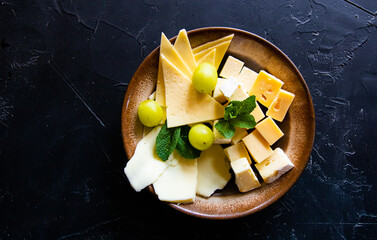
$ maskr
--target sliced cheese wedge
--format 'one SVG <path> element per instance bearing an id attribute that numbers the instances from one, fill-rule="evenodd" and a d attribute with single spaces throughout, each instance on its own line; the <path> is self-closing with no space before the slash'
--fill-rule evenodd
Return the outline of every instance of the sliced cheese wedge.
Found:
<path id="1" fill-rule="evenodd" d="M 216 49 L 214 49 L 207 54 L 197 61 L 197 65 L 199 65 L 205 62 L 209 63 L 213 65 L 215 65 L 215 59 Z"/>
<path id="2" fill-rule="evenodd" d="M 215 63 L 214 66 L 215 66 L 217 70 L 219 66 L 229 46 L 231 42 L 232 41 L 226 41 L 210 48 L 204 50 L 196 54 L 194 54 L 196 61 L 197 61 L 203 57 L 207 54 L 214 49 L 216 49 L 215 59 Z"/>
<path id="3" fill-rule="evenodd" d="M 197 65 L 191 47 L 187 34 L 186 30 L 185 29 L 181 29 L 179 33 L 175 42 L 174 47 L 175 48 L 191 71 L 193 73 Z"/>
<path id="4" fill-rule="evenodd" d="M 128 161 L 124 171 L 132 187 L 138 192 L 147 186 L 153 183 L 164 171 L 167 167 L 167 164 L 160 159 L 157 154 L 155 150 L 155 146 L 156 138 L 161 128 L 160 126 L 156 127 L 139 142 L 135 150 L 133 157 Z"/>
<path id="5" fill-rule="evenodd" d="M 154 190 L 158 197 L 161 201 L 165 201 L 179 203 L 187 203 L 195 201 L 196 191 L 198 170 L 197 165 L 197 159 L 186 159 L 181 156 L 178 152 L 174 150 L 172 154 L 175 162 L 177 163 L 169 165 L 169 166 L 153 184 Z"/>
<path id="6" fill-rule="evenodd" d="M 197 159 L 198 163 L 198 179 L 196 193 L 201 196 L 208 197 L 212 195 L 217 189 L 223 189 L 230 179 L 231 175 L 229 171 L 230 170 L 230 166 L 226 157 L 224 153 L 224 149 L 219 145 L 215 145 L 202 152 L 200 157 Z"/>
<path id="7" fill-rule="evenodd" d="M 215 40 L 210 42 L 208 42 L 197 47 L 193 49 L 193 53 L 195 54 L 207 49 L 208 49 L 219 44 L 223 42 L 230 41 L 231 41 L 234 36 L 234 34 L 232 34 L 227 36 L 226 36 Z"/>
<path id="8" fill-rule="evenodd" d="M 225 112 L 224 107 L 209 95 L 196 91 L 191 82 L 187 77 L 166 58 L 162 55 L 161 59 L 163 67 L 163 73 L 166 91 L 167 117 L 167 124 L 168 128 L 173 127 L 212 120 L 215 120 L 223 117 Z"/>

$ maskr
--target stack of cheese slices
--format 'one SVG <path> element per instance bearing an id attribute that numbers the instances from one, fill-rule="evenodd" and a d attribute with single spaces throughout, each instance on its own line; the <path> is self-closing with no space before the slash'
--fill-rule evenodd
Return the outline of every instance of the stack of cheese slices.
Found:
<path id="1" fill-rule="evenodd" d="M 217 84 L 212 96 L 196 91 L 191 82 L 192 74 L 198 65 L 205 62 L 211 63 L 218 69 L 233 38 L 233 34 L 204 44 L 192 49 L 186 31 L 181 30 L 173 46 L 163 33 L 161 37 L 160 54 L 156 91 L 148 98 L 155 100 L 164 108 L 165 116 L 161 124 L 167 123 L 168 128 L 203 122 L 210 123 L 214 126 L 217 120 L 224 117 L 224 108 L 231 101 L 241 101 L 254 94 L 257 100 L 256 107 L 251 113 L 257 123 L 255 129 L 247 131 L 241 128 L 237 128 L 234 136 L 230 139 L 224 137 L 213 126 L 214 143 L 210 148 L 202 152 L 198 159 L 185 159 L 174 150 L 169 159 L 164 162 L 156 155 L 156 138 L 162 126 L 151 128 L 144 127 L 144 138 L 138 143 L 133 156 L 128 162 L 124 170 L 134 190 L 139 191 L 151 184 L 160 200 L 169 202 L 184 203 L 193 202 L 196 196 L 209 197 L 218 189 L 223 189 L 231 178 L 230 168 L 234 172 L 236 186 L 242 192 L 246 192 L 261 186 L 260 179 L 267 183 L 271 183 L 295 166 L 280 148 L 272 150 L 271 146 L 284 135 L 274 120 L 282 122 L 294 98 L 293 94 L 282 89 L 283 82 L 272 75 L 262 70 L 258 74 L 245 66 L 243 62 L 233 57 L 229 56 L 220 72 Z M 261 108 L 258 102 L 268 109 L 265 114 Z M 261 175 L 258 179 L 255 169 Z"/>

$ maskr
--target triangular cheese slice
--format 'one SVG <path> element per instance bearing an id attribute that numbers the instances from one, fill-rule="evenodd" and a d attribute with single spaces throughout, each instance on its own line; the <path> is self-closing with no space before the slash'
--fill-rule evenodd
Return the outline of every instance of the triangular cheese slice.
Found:
<path id="1" fill-rule="evenodd" d="M 211 120 L 215 120 L 224 117 L 224 107 L 209 95 L 196 91 L 189 78 L 188 78 L 180 71 L 163 55 L 161 55 L 162 64 L 165 87 L 167 111 L 167 124 L 168 128 L 175 127 L 183 125 Z"/>
<path id="2" fill-rule="evenodd" d="M 193 49 L 193 53 L 196 54 L 206 49 L 210 48 L 223 42 L 230 41 L 231 41 L 234 35 L 235 34 L 231 34 L 231 35 L 226 36 L 222 38 L 209 42 L 208 42 L 197 47 Z"/>
<path id="3" fill-rule="evenodd" d="M 190 79 L 191 79 L 192 75 L 192 73 L 188 66 L 185 63 L 182 58 L 164 34 L 163 32 L 161 35 L 160 56 L 159 66 L 157 79 L 156 94 L 156 100 L 160 105 L 164 106 L 166 105 L 165 101 L 165 90 L 162 72 L 161 59 L 161 54 L 162 54 L 177 66 L 180 71 L 186 76 Z"/>
<path id="4" fill-rule="evenodd" d="M 207 54 L 214 49 L 216 49 L 215 59 L 215 63 L 214 66 L 215 66 L 217 70 L 226 52 L 231 41 L 227 41 L 202 51 L 194 55 L 196 60 L 197 61 L 203 57 Z"/>
<path id="5" fill-rule="evenodd" d="M 197 65 L 191 47 L 187 34 L 186 30 L 185 29 L 181 29 L 179 33 L 175 42 L 174 47 L 175 48 L 191 71 L 193 73 Z"/>
<path id="6" fill-rule="evenodd" d="M 197 63 L 199 65 L 205 62 L 209 63 L 213 65 L 215 65 L 215 57 L 216 49 L 214 49 L 211 51 L 203 57 L 200 59 L 199 60 Z"/>

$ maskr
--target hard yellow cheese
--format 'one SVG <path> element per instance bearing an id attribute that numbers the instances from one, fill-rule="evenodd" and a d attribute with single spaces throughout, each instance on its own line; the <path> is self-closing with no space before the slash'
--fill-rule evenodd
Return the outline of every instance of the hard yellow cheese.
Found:
<path id="1" fill-rule="evenodd" d="M 181 29 L 179 33 L 175 42 L 174 47 L 182 58 L 191 71 L 193 73 L 197 65 L 195 59 L 194 55 L 192 51 L 190 43 L 188 38 L 187 33 L 185 29 Z"/>
<path id="2" fill-rule="evenodd" d="M 206 94 L 198 92 L 193 86 L 190 80 L 170 62 L 162 55 L 161 57 L 163 68 L 163 73 L 165 85 L 166 99 L 167 111 L 166 109 L 167 119 L 167 124 L 168 128 L 173 127 L 211 120 L 215 120 L 224 117 L 224 107 L 210 96 Z"/>
<path id="3" fill-rule="evenodd" d="M 264 137 L 269 144 L 270 145 L 274 144 L 277 140 L 281 138 L 284 134 L 271 117 L 267 117 L 267 118 L 257 124 L 255 128 L 257 129 L 260 134 Z"/>
<path id="4" fill-rule="evenodd" d="M 237 59 L 232 56 L 228 56 L 228 57 L 219 75 L 224 78 L 235 77 L 236 79 L 239 75 L 244 64 L 245 63 Z"/>
<path id="5" fill-rule="evenodd" d="M 240 142 L 236 144 L 228 147 L 224 149 L 224 151 L 226 155 L 231 162 L 237 160 L 241 158 L 246 158 L 249 164 L 251 164 L 251 159 L 245 147 L 243 142 Z"/>
<path id="6" fill-rule="evenodd" d="M 246 92 L 249 93 L 250 90 L 256 79 L 258 75 L 259 74 L 250 69 L 244 66 L 241 71 L 237 79 L 237 80 L 241 85 Z"/>
<path id="7" fill-rule="evenodd" d="M 231 41 L 234 35 L 235 34 L 231 34 L 231 35 L 226 36 L 215 40 L 213 41 L 208 42 L 197 47 L 193 49 L 193 53 L 196 54 L 202 51 L 207 49 L 212 48 L 212 47 L 224 42 Z"/>
<path id="8" fill-rule="evenodd" d="M 230 162 L 230 163 L 235 175 L 235 181 L 238 188 L 240 192 L 246 192 L 259 187 L 261 186 L 258 179 L 255 174 L 251 167 L 246 158 L 240 158 L 240 159 Z"/>
<path id="9" fill-rule="evenodd" d="M 258 103 L 257 101 L 256 103 L 256 107 L 251 113 L 251 115 L 253 115 L 255 120 L 257 123 L 265 117 L 264 113 L 263 112 Z"/>
<path id="10" fill-rule="evenodd" d="M 273 101 L 271 105 L 266 113 L 266 115 L 271 117 L 276 120 L 281 122 L 284 119 L 287 112 L 295 96 L 294 94 L 289 92 L 282 89 L 281 89 L 278 94 Z"/>
<path id="11" fill-rule="evenodd" d="M 206 62 L 207 63 L 214 65 L 215 65 L 215 59 L 216 49 L 213 49 L 213 50 L 209 52 L 209 53 L 205 55 L 197 61 L 197 65 L 199 65 Z"/>
<path id="12" fill-rule="evenodd" d="M 268 108 L 269 107 L 281 88 L 284 83 L 280 80 L 272 75 L 268 73 L 263 70 L 261 70 L 256 79 L 249 92 L 250 95 L 255 95 L 257 99 L 260 103 Z"/>
<path id="13" fill-rule="evenodd" d="M 217 70 L 219 66 L 229 46 L 231 42 L 232 41 L 226 41 L 214 46 L 204 50 L 198 53 L 194 54 L 196 62 L 207 54 L 214 49 L 216 49 L 215 59 L 215 63 L 214 66 L 215 66 Z"/>
<path id="14" fill-rule="evenodd" d="M 266 140 L 264 138 L 258 131 L 259 130 L 255 130 L 252 132 L 244 138 L 242 140 L 251 155 L 256 162 L 259 163 L 261 162 L 271 155 L 273 152 L 270 146 Z"/>
<path id="15" fill-rule="evenodd" d="M 249 134 L 248 133 L 245 129 L 237 127 L 235 127 L 235 133 L 233 137 L 231 138 L 231 142 L 232 144 L 236 144 L 240 141 L 245 137 Z"/>

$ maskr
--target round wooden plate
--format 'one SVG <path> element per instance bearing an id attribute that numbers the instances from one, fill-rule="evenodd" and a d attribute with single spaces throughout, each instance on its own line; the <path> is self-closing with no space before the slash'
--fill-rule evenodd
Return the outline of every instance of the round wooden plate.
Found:
<path id="1" fill-rule="evenodd" d="M 217 191 L 209 198 L 197 197 L 194 203 L 186 204 L 179 204 L 167 203 L 172 207 L 187 214 L 202 218 L 221 219 L 235 218 L 248 215 L 269 206 L 287 192 L 297 180 L 304 169 L 310 155 L 314 139 L 315 127 L 314 109 L 309 90 L 301 74 L 289 58 L 275 46 L 266 40 L 254 34 L 233 28 L 211 27 L 189 31 L 188 35 L 193 48 L 202 44 L 231 34 L 235 35 L 224 58 L 231 55 L 243 61 L 247 67 L 257 72 L 263 69 L 284 81 L 283 89 L 295 94 L 295 98 L 283 122 L 278 124 L 285 134 L 272 148 L 281 147 L 296 167 L 271 184 L 264 184 L 259 188 L 246 193 L 240 193 L 232 178 L 223 190 Z M 159 48 L 156 48 L 141 64 L 133 76 L 128 87 L 124 100 L 121 119 L 121 127 L 124 146 L 129 159 L 133 156 L 137 143 L 142 139 L 143 127 L 137 116 L 138 105 L 143 101 L 155 90 L 158 68 Z M 149 190 L 153 193 L 153 187 L 149 185 Z M 175 42 L 175 36 L 170 42 Z"/>

